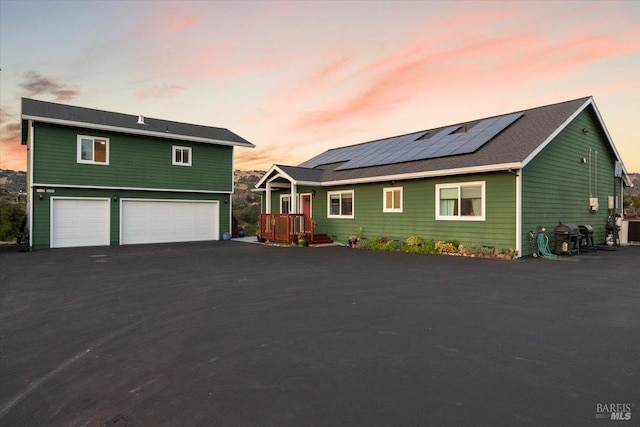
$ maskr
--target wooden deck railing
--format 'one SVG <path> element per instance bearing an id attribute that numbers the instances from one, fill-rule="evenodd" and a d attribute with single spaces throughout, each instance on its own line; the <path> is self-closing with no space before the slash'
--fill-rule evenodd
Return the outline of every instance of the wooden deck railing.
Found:
<path id="1" fill-rule="evenodd" d="M 293 243 L 297 241 L 297 233 L 304 232 L 307 236 L 308 241 L 313 243 L 314 239 L 314 229 L 315 223 L 310 217 L 303 214 L 271 214 L 261 213 L 259 218 L 260 226 L 260 237 L 263 239 L 276 242 Z"/>

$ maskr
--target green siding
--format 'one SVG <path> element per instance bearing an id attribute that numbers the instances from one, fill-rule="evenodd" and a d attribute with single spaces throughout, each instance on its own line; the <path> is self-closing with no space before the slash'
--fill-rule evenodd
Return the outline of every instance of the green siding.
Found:
<path id="1" fill-rule="evenodd" d="M 578 225 L 588 224 L 594 227 L 594 239 L 596 244 L 604 242 L 605 236 L 605 227 L 608 216 L 608 196 L 613 195 L 615 157 L 602 131 L 595 114 L 590 108 L 581 113 L 522 170 L 522 207 L 523 255 L 532 254 L 528 242 L 528 231 L 535 231 L 538 226 L 545 227 L 550 238 L 550 245 L 553 250 L 554 240 L 553 231 L 559 221 Z M 594 212 L 589 209 L 589 197 L 597 197 L 599 201 L 599 210 Z M 620 180 L 616 178 L 618 195 L 620 191 Z M 582 157 L 587 159 L 586 163 L 581 162 Z M 587 134 L 582 131 L 587 128 Z"/>
<path id="2" fill-rule="evenodd" d="M 167 192 L 128 191 L 56 188 L 54 193 L 44 193 L 42 201 L 35 194 L 33 205 L 33 238 L 32 249 L 50 248 L 50 221 L 51 197 L 84 197 L 111 198 L 110 239 L 111 245 L 119 245 L 120 217 L 120 200 L 124 198 L 176 200 L 219 200 L 220 239 L 222 239 L 222 234 L 230 230 L 230 211 L 229 196 L 224 194 L 179 193 Z M 113 201 L 114 196 L 118 199 Z"/>
<path id="3" fill-rule="evenodd" d="M 232 147 L 195 143 L 176 140 L 165 140 L 151 137 L 90 130 L 36 123 L 34 131 L 34 182 L 42 184 L 77 185 L 86 186 L 189 190 L 232 192 Z M 77 163 L 77 135 L 85 135 L 109 138 L 109 165 L 85 164 Z M 172 166 L 172 149 L 174 145 L 192 147 L 192 166 Z"/>
<path id="4" fill-rule="evenodd" d="M 346 243 L 350 235 L 358 235 L 361 226 L 363 236 L 370 238 L 385 236 L 391 239 L 404 240 L 409 236 L 416 235 L 425 239 L 444 240 L 457 240 L 465 245 L 473 243 L 500 248 L 515 247 L 515 178 L 511 173 L 471 175 L 434 179 L 423 179 L 396 181 L 393 186 L 403 188 L 403 213 L 383 213 L 383 188 L 391 187 L 390 183 L 363 184 L 348 186 L 313 188 L 317 193 L 312 202 L 313 218 L 318 224 L 315 232 L 329 234 L 335 241 Z M 435 184 L 466 182 L 486 181 L 486 221 L 447 221 L 435 219 Z M 341 219 L 327 218 L 327 191 L 354 190 L 354 219 Z M 273 193 L 272 202 L 272 212 L 279 212 L 279 193 Z M 311 188 L 299 186 L 298 193 L 311 192 Z"/>

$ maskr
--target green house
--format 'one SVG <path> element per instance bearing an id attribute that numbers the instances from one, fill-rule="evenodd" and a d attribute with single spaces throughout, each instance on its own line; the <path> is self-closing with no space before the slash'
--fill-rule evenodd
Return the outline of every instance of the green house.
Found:
<path id="1" fill-rule="evenodd" d="M 22 99 L 22 143 L 28 146 L 29 245 L 32 249 L 206 240 L 218 240 L 231 229 L 231 195 L 233 191 L 233 147 L 254 147 L 251 143 L 227 129 L 183 123 L 27 99 Z"/>
<path id="2" fill-rule="evenodd" d="M 263 195 L 261 233 L 264 238 L 286 240 L 286 233 L 301 231 L 345 244 L 352 235 L 403 240 L 410 236 L 436 240 L 450 240 L 498 249 L 515 249 L 520 256 L 532 255 L 529 234 L 544 226 L 553 246 L 554 230 L 559 223 L 592 226 L 595 244 L 605 242 L 609 217 L 621 211 L 623 185 L 632 185 L 619 155 L 592 97 L 569 101 L 329 150 L 314 157 L 297 166 L 273 165 L 255 186 Z"/>

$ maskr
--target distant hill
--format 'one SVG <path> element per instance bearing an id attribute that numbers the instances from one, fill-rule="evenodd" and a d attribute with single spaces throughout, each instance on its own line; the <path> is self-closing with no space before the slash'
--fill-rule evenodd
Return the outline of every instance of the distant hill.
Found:
<path id="1" fill-rule="evenodd" d="M 251 191 L 259 180 L 265 173 L 265 171 L 254 170 L 250 171 L 235 170 L 234 176 L 233 214 L 238 221 L 239 227 L 245 230 L 248 236 L 256 234 L 258 226 L 258 218 L 260 211 L 260 194 Z"/>
<path id="2" fill-rule="evenodd" d="M 17 200 L 16 195 L 26 193 L 26 172 L 0 169 L 0 201 L 6 201 L 13 203 Z"/>
<path id="3" fill-rule="evenodd" d="M 640 173 L 634 173 L 629 175 L 633 183 L 633 187 L 625 189 L 625 192 L 630 195 L 636 195 L 640 194 Z"/>

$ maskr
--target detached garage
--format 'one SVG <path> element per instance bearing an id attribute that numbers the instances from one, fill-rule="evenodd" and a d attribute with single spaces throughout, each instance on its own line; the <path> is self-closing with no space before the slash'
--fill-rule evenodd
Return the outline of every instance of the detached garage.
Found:
<path id="1" fill-rule="evenodd" d="M 219 201 L 171 200 L 121 199 L 121 219 L 120 240 L 121 244 L 165 243 L 172 242 L 219 240 Z"/>
<path id="2" fill-rule="evenodd" d="M 235 147 L 253 148 L 253 144 L 225 128 L 162 119 L 27 99 L 22 99 L 22 143 L 28 146 L 27 170 L 29 186 L 28 223 L 29 248 L 33 250 L 48 248 L 203 241 L 217 241 L 232 230 L 232 198 L 234 187 L 234 172 L 233 159 Z"/>
<path id="3" fill-rule="evenodd" d="M 51 247 L 55 248 L 89 246 L 96 246 L 109 245 L 110 221 L 110 200 L 106 198 L 69 198 L 51 197 Z"/>

